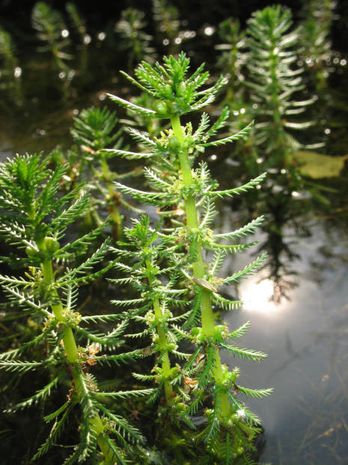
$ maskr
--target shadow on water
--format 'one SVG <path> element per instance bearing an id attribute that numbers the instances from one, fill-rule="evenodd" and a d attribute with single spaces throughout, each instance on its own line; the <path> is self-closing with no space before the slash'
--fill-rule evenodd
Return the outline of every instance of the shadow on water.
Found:
<path id="1" fill-rule="evenodd" d="M 246 347 L 251 346 L 270 354 L 263 364 L 242 363 L 242 377 L 244 384 L 256 387 L 274 387 L 274 395 L 261 401 L 249 401 L 254 411 L 262 418 L 266 441 L 260 462 L 275 465 L 347 465 L 348 451 L 348 289 L 347 285 L 348 265 L 348 233 L 347 224 L 332 221 L 313 211 L 296 219 L 307 233 L 301 234 L 287 220 L 281 226 L 281 234 L 272 235 L 270 231 L 265 231 L 258 239 L 265 244 L 270 256 L 267 267 L 256 276 L 246 279 L 236 291 L 244 302 L 243 312 L 235 312 L 223 316 L 233 326 L 250 319 L 252 325 L 243 342 Z M 18 80 L 15 86 L 10 86 L 7 101 L 2 102 L 0 116 L 0 159 L 17 152 L 49 150 L 58 145 L 69 145 L 69 129 L 73 117 L 79 109 L 105 100 L 105 92 L 115 87 L 118 71 L 127 65 L 115 57 L 112 46 L 107 45 L 108 35 L 104 36 L 92 33 L 93 40 L 88 49 L 81 47 L 76 57 L 75 67 L 80 70 L 69 82 L 50 67 L 49 60 L 27 51 L 15 65 Z M 228 205 L 221 210 L 221 228 L 233 229 L 235 217 Z M 251 259 L 245 254 L 225 265 L 238 270 Z M 335 209 L 343 215 L 348 215 L 344 195 Z M 341 137 L 336 144 L 340 153 L 348 152 Z M 337 183 L 337 190 L 348 180 L 342 177 Z M 234 360 L 225 354 L 225 362 L 233 366 Z M 342 128 L 346 122 L 334 120 L 336 125 Z M 77 65 L 77 61 L 84 66 L 84 74 Z"/>

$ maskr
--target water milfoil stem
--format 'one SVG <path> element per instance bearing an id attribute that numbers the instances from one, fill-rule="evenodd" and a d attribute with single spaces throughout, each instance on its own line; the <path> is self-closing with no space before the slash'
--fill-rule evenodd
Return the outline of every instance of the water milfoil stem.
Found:
<path id="1" fill-rule="evenodd" d="M 234 134 L 214 140 L 217 133 L 227 125 L 230 113 L 228 108 L 223 109 L 215 122 L 211 123 L 208 113 L 203 113 L 197 126 L 191 122 L 181 126 L 181 117 L 211 104 L 226 80 L 222 75 L 211 87 L 204 87 L 209 81 L 209 74 L 202 65 L 191 74 L 189 58 L 182 52 L 177 57 L 171 55 L 163 58 L 163 64 L 156 62 L 153 66 L 143 61 L 135 71 L 135 78 L 125 75 L 149 96 L 149 100 L 143 100 L 144 106 L 110 95 L 113 101 L 133 114 L 154 121 L 170 120 L 170 129 L 163 125 L 159 134 L 149 134 L 134 130 L 134 138 L 148 149 L 149 153 L 139 152 L 139 158 L 147 159 L 146 176 L 151 189 L 147 192 L 117 183 L 118 189 L 141 203 L 147 202 L 157 207 L 160 214 L 165 220 L 160 235 L 166 249 L 163 273 L 168 273 L 167 282 L 176 286 L 164 303 L 189 309 L 181 316 L 172 318 L 174 336 L 170 335 L 170 339 L 179 342 L 186 339 L 191 342 L 195 351 L 186 355 L 174 348 L 173 355 L 187 360 L 181 375 L 172 384 L 173 388 L 184 392 L 190 411 L 204 410 L 207 422 L 199 437 L 214 457 L 209 463 L 250 463 L 249 451 L 253 448 L 253 440 L 258 431 L 255 418 L 252 414 L 237 416 L 236 411 L 242 410 L 243 402 L 238 399 L 238 391 L 255 398 L 270 394 L 270 390 L 255 390 L 238 385 L 239 369 L 230 370 L 221 361 L 221 351 L 227 350 L 237 357 L 252 360 L 259 360 L 265 357 L 263 353 L 235 346 L 233 341 L 245 333 L 247 324 L 231 332 L 227 324 L 219 324 L 218 310 L 233 310 L 239 307 L 240 301 L 227 298 L 221 293 L 220 288 L 234 284 L 257 269 L 264 262 L 265 256 L 258 257 L 244 268 L 228 276 L 220 277 L 225 258 L 230 254 L 248 247 L 241 239 L 255 231 L 263 218 L 258 218 L 238 230 L 219 234 L 214 231 L 214 219 L 216 212 L 215 199 L 239 195 L 258 186 L 264 178 L 264 174 L 241 186 L 218 191 L 218 182 L 211 178 L 208 165 L 204 160 L 205 149 L 245 139 L 250 132 L 251 124 Z M 145 227 L 141 232 L 144 237 L 149 225 L 143 222 Z M 155 346 L 160 352 L 157 336 Z M 154 318 L 150 311 L 149 321 Z M 129 159 L 135 154 L 129 152 Z"/>
<path id="2" fill-rule="evenodd" d="M 165 328 L 163 325 L 163 320 L 164 316 L 162 307 L 159 298 L 155 296 L 152 300 L 155 318 L 157 322 L 157 326 L 156 326 L 158 337 L 158 341 L 161 352 L 160 354 L 164 387 L 165 397 L 168 404 L 173 398 L 173 389 L 170 382 L 171 369 L 171 365 L 169 356 L 168 351 L 169 341 L 167 337 Z M 150 287 L 153 287 L 154 283 L 154 278 L 151 271 L 152 267 L 150 260 L 146 260 L 146 266 L 148 277 L 148 282 Z"/>
<path id="3" fill-rule="evenodd" d="M 71 366 L 71 371 L 79 403 L 83 402 L 86 395 L 86 390 L 84 376 L 80 363 L 79 351 L 73 331 L 71 327 L 66 325 L 64 313 L 64 308 L 61 300 L 55 287 L 55 278 L 52 260 L 46 259 L 42 263 L 42 269 L 43 279 L 47 291 L 50 292 L 50 305 L 53 313 L 58 322 L 64 325 L 62 342 L 63 341 L 64 348 L 67 361 Z M 99 447 L 104 457 L 104 461 L 105 465 L 114 465 L 113 455 L 104 436 L 104 432 L 105 428 L 102 420 L 97 412 L 89 421 L 91 428 L 96 434 Z M 37 243 L 38 248 L 44 256 L 46 252 L 46 243 L 45 239 Z"/>
<path id="4" fill-rule="evenodd" d="M 185 147 L 185 134 L 179 116 L 173 116 L 171 120 L 172 129 L 180 146 L 179 149 L 179 158 L 183 182 L 189 193 L 184 201 L 185 207 L 187 227 L 191 233 L 198 232 L 199 224 L 199 212 L 196 206 L 195 198 L 190 192 L 194 186 L 194 179 L 187 149 Z M 211 291 L 201 288 L 200 290 L 201 296 L 200 300 L 202 331 L 206 337 L 210 337 L 214 334 L 214 330 L 216 325 L 216 319 L 212 307 Z M 204 279 L 206 266 L 203 257 L 203 247 L 197 238 L 190 243 L 191 253 L 196 259 L 193 265 L 193 276 L 197 279 Z M 216 401 L 222 407 L 218 410 L 223 418 L 228 418 L 232 412 L 228 396 L 225 392 L 219 392 L 216 397 Z M 214 378 L 216 383 L 220 385 L 223 381 L 224 375 L 219 349 L 215 348 Z"/>

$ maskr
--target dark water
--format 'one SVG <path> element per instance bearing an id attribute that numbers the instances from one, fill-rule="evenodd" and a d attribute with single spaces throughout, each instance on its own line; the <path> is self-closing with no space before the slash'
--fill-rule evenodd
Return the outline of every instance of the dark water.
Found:
<path id="1" fill-rule="evenodd" d="M 233 312 L 225 316 L 231 327 L 250 319 L 252 324 L 249 334 L 242 339 L 245 346 L 266 351 L 270 357 L 260 364 L 240 363 L 243 383 L 248 387 L 274 387 L 274 394 L 266 399 L 247 402 L 261 418 L 265 429 L 265 444 L 261 460 L 262 464 L 285 465 L 348 465 L 348 215 L 346 189 L 348 176 L 347 168 L 340 177 L 330 181 L 330 187 L 336 189 L 336 194 L 331 194 L 332 206 L 325 210 L 317 209 L 295 219 L 308 231 L 304 236 L 287 221 L 281 230 L 282 240 L 297 256 L 292 259 L 280 248 L 270 262 L 280 260 L 284 263 L 276 277 L 267 269 L 246 280 L 235 291 L 244 301 L 243 311 Z M 1 90 L 0 123 L 0 159 L 18 152 L 47 151 L 58 145 L 68 146 L 70 142 L 69 129 L 73 117 L 82 108 L 92 104 L 103 104 L 106 92 L 125 85 L 118 75 L 118 70 L 127 67 L 127 60 L 119 52 L 116 56 L 113 31 L 96 29 L 90 32 L 93 41 L 88 47 L 78 46 L 70 67 L 76 70 L 70 80 L 58 75 L 59 71 L 53 69 L 48 56 L 38 54 L 33 36 L 28 42 L 22 36 L 18 50 L 18 76 L 15 87 Z M 340 137 L 347 125 L 343 117 L 337 117 L 334 107 L 331 111 L 335 116 L 331 147 L 334 154 L 348 153 L 348 142 Z M 213 63 L 213 56 L 207 56 L 209 37 L 202 27 L 195 42 L 184 46 L 196 52 L 195 61 L 204 58 Z M 221 227 L 228 229 L 235 226 L 235 212 L 227 205 L 221 209 Z M 244 255 L 235 258 L 225 265 L 229 269 L 239 269 L 251 258 Z M 345 85 L 341 75 L 347 72 L 341 67 L 336 73 L 343 93 Z M 264 232 L 259 238 L 261 242 L 272 240 Z M 232 366 L 236 362 L 226 355 L 225 362 Z M 218 172 L 229 171 L 222 167 Z M 225 173 L 226 181 L 232 182 Z"/>
<path id="2" fill-rule="evenodd" d="M 228 315 L 227 320 L 232 326 L 249 320 L 252 324 L 250 331 L 243 340 L 245 346 L 264 350 L 270 356 L 260 364 L 243 364 L 241 371 L 245 385 L 256 387 L 274 387 L 274 393 L 267 399 L 249 402 L 257 414 L 261 416 L 266 432 L 266 442 L 261 463 L 289 465 L 307 464 L 312 465 L 347 464 L 348 402 L 348 301 L 347 279 L 348 273 L 348 242 L 347 231 L 334 228 L 327 229 L 325 223 L 317 221 L 310 224 L 310 237 L 295 239 L 294 244 L 299 257 L 290 264 L 298 276 L 289 278 L 296 287 L 288 292 L 288 299 L 283 298 L 279 304 L 273 301 L 275 282 L 265 275 L 266 270 L 240 284 L 239 294 L 244 302 L 244 311 Z M 235 268 L 246 264 L 246 257 L 232 263 Z M 289 241 L 292 231 L 284 231 Z M 227 357 L 226 363 L 234 363 Z"/>

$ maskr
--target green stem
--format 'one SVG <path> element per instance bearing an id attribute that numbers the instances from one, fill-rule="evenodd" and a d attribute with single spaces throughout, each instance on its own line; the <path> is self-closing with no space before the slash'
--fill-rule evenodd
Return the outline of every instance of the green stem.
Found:
<path id="1" fill-rule="evenodd" d="M 193 193 L 194 185 L 194 179 L 189 158 L 187 149 L 185 147 L 185 134 L 181 124 L 179 115 L 171 117 L 171 123 L 174 134 L 180 146 L 179 153 L 179 159 L 183 181 L 188 193 L 184 201 L 185 207 L 187 226 L 190 231 L 197 234 L 199 230 L 199 214 Z M 200 305 L 201 307 L 201 315 L 202 331 L 205 336 L 210 337 L 214 334 L 214 330 L 216 325 L 216 319 L 212 307 L 211 291 L 202 288 L 200 291 L 201 295 Z M 190 247 L 190 251 L 196 260 L 193 264 L 193 276 L 198 279 L 203 279 L 205 276 L 206 266 L 203 256 L 203 246 L 197 238 L 191 241 Z M 232 412 L 227 393 L 222 390 L 217 396 L 216 401 L 222 407 L 218 409 L 223 420 L 228 418 Z M 221 385 L 224 379 L 224 369 L 221 360 L 219 348 L 215 347 L 215 354 L 214 379 L 217 385 Z"/>
<path id="2" fill-rule="evenodd" d="M 79 355 L 78 348 L 72 328 L 65 325 L 64 308 L 57 291 L 54 289 L 50 297 L 51 302 L 50 305 L 55 317 L 59 323 L 64 324 L 63 337 L 63 342 L 66 358 L 71 367 L 71 371 L 79 402 L 88 395 L 86 388 L 82 369 L 79 360 Z M 99 447 L 104 457 L 104 461 L 105 465 L 115 465 L 114 458 L 105 438 L 105 430 L 103 422 L 97 412 L 94 417 L 90 418 L 89 423 L 91 427 L 96 433 Z M 55 283 L 55 278 L 53 268 L 52 260 L 46 259 L 42 261 L 43 280 L 47 289 L 52 288 Z M 44 255 L 46 252 L 45 238 L 37 244 L 39 249 Z"/>
<path id="3" fill-rule="evenodd" d="M 65 325 L 63 333 L 63 342 L 68 362 L 72 364 L 76 364 L 79 358 L 77 345 L 75 339 L 73 332 L 71 328 Z M 54 291 L 53 300 L 51 307 L 54 314 L 56 318 L 59 323 L 64 323 L 64 311 L 63 306 L 60 300 L 56 291 Z M 45 260 L 42 264 L 43 275 L 44 281 L 47 287 L 51 287 L 54 282 L 54 275 L 53 268 L 51 260 Z"/>
<path id="4" fill-rule="evenodd" d="M 164 386 L 165 396 L 168 404 L 173 398 L 173 390 L 172 386 L 170 382 L 171 368 L 170 360 L 167 348 L 169 343 L 166 333 L 166 331 L 162 324 L 163 312 L 158 297 L 154 297 L 152 300 L 155 317 L 158 322 L 157 327 L 157 332 L 159 340 L 159 345 L 161 352 L 162 369 L 162 373 L 164 381 Z M 148 281 L 151 288 L 154 280 L 151 272 L 152 266 L 150 261 L 146 259 L 146 267 L 148 274 Z"/>
<path id="5" fill-rule="evenodd" d="M 276 143 L 276 150 L 274 150 L 274 157 L 277 165 L 284 167 L 287 163 L 288 160 L 286 160 L 287 152 L 286 148 L 288 144 L 286 140 L 283 120 L 282 122 L 281 105 L 279 98 L 280 87 L 279 84 L 279 79 L 277 71 L 279 68 L 279 56 L 276 52 L 277 44 L 276 39 L 272 36 L 272 47 L 270 72 L 271 76 L 271 101 L 272 107 L 273 129 L 273 136 Z"/>

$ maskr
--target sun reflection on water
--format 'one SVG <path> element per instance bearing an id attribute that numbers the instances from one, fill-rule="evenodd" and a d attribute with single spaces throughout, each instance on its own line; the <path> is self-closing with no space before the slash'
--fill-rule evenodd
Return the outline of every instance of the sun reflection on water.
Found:
<path id="1" fill-rule="evenodd" d="M 279 312 L 283 305 L 281 306 L 274 301 L 275 283 L 270 279 L 266 278 L 260 281 L 260 279 L 256 277 L 251 277 L 243 282 L 240 287 L 240 296 L 243 303 L 243 308 L 245 311 L 263 314 L 271 316 Z"/>

